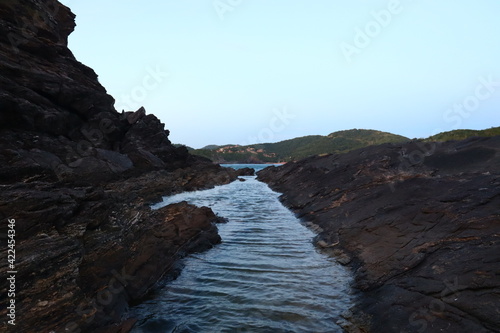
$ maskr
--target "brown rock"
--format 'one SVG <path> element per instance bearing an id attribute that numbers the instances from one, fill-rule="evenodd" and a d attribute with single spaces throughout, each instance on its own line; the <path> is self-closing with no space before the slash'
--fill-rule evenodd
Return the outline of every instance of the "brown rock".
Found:
<path id="1" fill-rule="evenodd" d="M 223 180 L 227 182 L 237 179 L 232 171 L 214 166 L 205 171 L 200 165 L 200 169 L 181 169 L 173 173 L 162 171 L 97 186 L 73 188 L 43 182 L 3 185 L 0 194 L 0 219 L 16 219 L 17 287 L 19 291 L 16 295 L 17 309 L 20 319 L 16 326 L 16 332 L 31 332 L 33 327 L 55 332 L 79 328 L 86 332 L 121 321 L 124 313 L 132 302 L 140 301 L 159 279 L 168 274 L 177 274 L 176 260 L 189 253 L 206 250 L 221 241 L 214 223 L 222 220 L 207 207 L 198 208 L 184 203 L 169 206 L 152 212 L 148 204 L 161 195 L 195 188 L 204 183 L 205 187 L 210 187 Z M 0 263 L 0 274 L 5 275 L 8 269 L 6 260 Z M 6 292 L 6 280 L 0 284 L 2 293 Z M 7 234 L 5 223 L 0 229 L 0 233 Z M 5 307 L 0 314 L 6 316 Z"/>
<path id="2" fill-rule="evenodd" d="M 189 190 L 206 188 L 236 180 L 236 173 L 190 155 L 185 148 L 175 148 L 168 139 L 169 132 L 155 116 L 146 114 L 144 107 L 124 118 L 113 108 L 114 100 L 98 82 L 96 73 L 76 60 L 67 46 L 67 38 L 75 27 L 74 16 L 69 9 L 55 0 L 8 0 L 0 3 L 0 220 L 16 219 L 16 332 L 67 332 L 126 331 L 133 323 L 128 321 L 118 326 L 131 302 L 138 302 L 164 275 L 176 273 L 175 261 L 187 253 L 204 250 L 220 241 L 214 222 L 220 221 L 209 208 L 198 208 L 182 203 L 151 212 L 149 204 L 168 194 Z M 0 262 L 0 276 L 5 276 L 9 270 L 6 259 Z M 0 281 L 0 294 L 7 295 L 7 279 Z M 7 223 L 1 223 L 0 235 L 7 235 Z M 7 331 L 6 321 L 1 321 L 0 332 Z M 2 241 L 0 251 L 7 254 L 6 242 Z M 1 306 L 0 315 L 6 319 L 6 307 Z"/>
<path id="3" fill-rule="evenodd" d="M 500 192 L 500 137 L 489 138 L 473 138 L 461 142 L 435 143 L 412 142 L 401 146 L 389 144 L 365 148 L 340 155 L 313 157 L 277 168 L 268 168 L 258 173 L 259 179 L 269 183 L 272 188 L 283 193 L 280 200 L 304 219 L 317 225 L 321 231 L 315 240 L 354 268 L 356 288 L 362 291 L 359 304 L 352 312 L 360 318 L 372 318 L 370 332 L 500 332 L 500 281 L 495 277 L 500 268 L 500 226 L 499 222 Z"/>

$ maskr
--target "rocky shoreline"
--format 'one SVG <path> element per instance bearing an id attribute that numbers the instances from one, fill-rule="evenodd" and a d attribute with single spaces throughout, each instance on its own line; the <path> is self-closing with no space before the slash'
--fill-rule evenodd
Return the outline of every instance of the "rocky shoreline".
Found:
<path id="1" fill-rule="evenodd" d="M 500 332 L 500 182 L 500 137 L 488 138 L 473 138 L 458 142 L 434 143 L 413 142 L 401 145 L 389 144 L 365 148 L 339 155 L 318 156 L 276 167 L 267 168 L 258 173 L 258 179 L 267 183 L 275 190 L 282 193 L 281 201 L 318 232 L 315 242 L 318 247 L 337 257 L 338 261 L 353 268 L 356 288 L 360 291 L 359 301 L 345 325 L 348 332 Z"/>
<path id="2" fill-rule="evenodd" d="M 54 0 L 14 0 L 0 2 L 0 202 L 1 238 L 0 287 L 2 298 L 0 332 L 124 332 L 132 325 L 133 319 L 121 324 L 130 305 L 141 300 L 161 278 L 177 272 L 175 261 L 189 253 L 206 250 L 221 241 L 215 223 L 223 221 L 209 209 L 180 203 L 152 211 L 149 205 L 160 200 L 161 196 L 186 191 L 209 188 L 236 180 L 239 172 L 212 164 L 206 159 L 190 155 L 184 147 L 175 148 L 168 139 L 169 132 L 154 115 L 147 114 L 144 108 L 131 112 L 118 113 L 114 108 L 114 100 L 99 83 L 94 71 L 77 61 L 67 46 L 67 37 L 75 28 L 74 16 L 68 8 Z M 15 260 L 7 261 L 8 241 L 15 240 Z M 15 283 L 6 280 L 8 272 L 16 270 Z M 15 310 L 7 309 L 13 301 Z"/>
<path id="3" fill-rule="evenodd" d="M 160 199 L 158 195 L 209 187 L 214 183 L 225 183 L 236 179 L 234 172 L 218 168 L 214 170 L 202 168 L 194 170 L 179 169 L 173 172 L 160 171 L 147 173 L 139 177 L 102 185 L 72 186 L 42 182 L 19 183 L 1 186 L 0 201 L 0 212 L 3 219 L 16 219 L 16 311 L 19 319 L 16 324 L 15 332 L 30 332 L 37 326 L 41 332 L 92 331 L 112 332 L 111 328 L 102 329 L 107 325 L 121 322 L 130 304 L 141 300 L 158 281 L 168 274 L 176 274 L 175 261 L 187 254 L 205 250 L 220 242 L 215 223 L 222 221 L 207 207 L 200 208 L 184 203 L 175 204 L 152 212 L 150 204 Z M 5 277 L 9 271 L 6 260 L 0 264 L 0 274 Z M 0 312 L 1 318 L 7 318 L 5 307 Z M 7 285 L 2 281 L 2 295 L 7 289 Z M 2 331 L 7 331 L 4 321 Z"/>
<path id="4" fill-rule="evenodd" d="M 0 265 L 1 283 L 0 332 L 127 332 L 135 321 L 127 317 L 127 307 L 144 298 L 160 279 L 177 272 L 176 261 L 189 253 L 206 250 L 221 241 L 215 223 L 224 221 L 208 208 L 179 203 L 153 211 L 149 206 L 165 195 L 226 184 L 251 171 L 222 168 L 201 157 L 190 155 L 185 147 L 175 147 L 168 139 L 169 132 L 159 120 L 144 109 L 119 113 L 93 70 L 77 61 L 67 46 L 68 36 L 75 27 L 74 14 L 56 0 L 7 0 L 0 4 L 0 253 L 8 254 L 8 241 L 15 239 L 15 259 L 9 262 L 4 255 Z M 316 244 L 355 270 L 356 286 L 362 293 L 358 306 L 345 324 L 347 331 L 392 332 L 500 332 L 500 254 L 499 247 L 500 223 L 500 136 L 440 144 L 414 142 L 403 145 L 386 144 L 337 155 L 315 157 L 262 171 L 258 177 L 283 194 L 282 201 L 318 230 Z M 15 284 L 4 278 L 15 269 Z M 15 303 L 14 318 L 6 306 Z M 7 323 L 14 319 L 16 326 Z"/>

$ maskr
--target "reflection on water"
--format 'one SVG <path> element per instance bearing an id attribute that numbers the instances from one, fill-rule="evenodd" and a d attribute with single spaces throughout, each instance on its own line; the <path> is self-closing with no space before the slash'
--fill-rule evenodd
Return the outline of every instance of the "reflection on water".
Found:
<path id="1" fill-rule="evenodd" d="M 184 200 L 200 206 L 209 206 L 218 214 L 228 218 L 230 222 L 218 226 L 223 243 L 204 253 L 192 255 L 184 260 L 185 266 L 177 279 L 169 283 L 150 300 L 132 309 L 139 320 L 133 332 L 342 332 L 336 323 L 342 313 L 353 304 L 348 285 L 351 278 L 349 272 L 330 258 L 317 252 L 311 242 L 313 234 L 300 223 L 278 200 L 279 195 L 252 177 L 244 177 L 246 182 L 236 182 L 210 190 L 185 193 L 166 198 L 156 207 Z"/>

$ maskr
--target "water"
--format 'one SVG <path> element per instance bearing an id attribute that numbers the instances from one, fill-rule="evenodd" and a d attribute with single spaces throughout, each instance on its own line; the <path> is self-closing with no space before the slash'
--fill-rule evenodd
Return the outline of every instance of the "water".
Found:
<path id="1" fill-rule="evenodd" d="M 159 332 L 342 332 L 336 323 L 342 313 L 349 309 L 353 302 L 348 285 L 351 279 L 349 272 L 330 258 L 317 252 L 310 241 L 314 234 L 302 225 L 291 212 L 278 201 L 279 194 L 271 190 L 264 184 L 249 176 L 244 183 L 238 181 L 210 190 L 185 193 L 166 198 L 154 208 L 185 200 L 199 206 L 209 206 L 218 214 L 229 219 L 228 223 L 218 225 L 223 242 L 209 251 L 187 257 L 184 261 L 185 266 L 177 279 L 169 283 L 152 298 L 132 310 L 139 320 L 132 333 Z M 252 165 L 258 169 L 265 167 Z"/>
<path id="2" fill-rule="evenodd" d="M 221 164 L 221 166 L 234 168 L 235 169 L 248 168 L 252 168 L 257 172 L 267 167 L 272 166 L 278 166 L 281 164 Z"/>

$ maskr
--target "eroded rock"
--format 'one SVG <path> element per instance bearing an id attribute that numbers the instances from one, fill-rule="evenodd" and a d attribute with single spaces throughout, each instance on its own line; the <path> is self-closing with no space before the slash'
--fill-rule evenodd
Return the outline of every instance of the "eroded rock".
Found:
<path id="1" fill-rule="evenodd" d="M 496 275 L 500 268 L 500 137 L 489 138 L 473 138 L 460 142 L 434 143 L 413 142 L 402 145 L 384 145 L 365 148 L 340 155 L 313 157 L 277 168 L 268 168 L 258 173 L 258 177 L 283 194 L 281 200 L 301 217 L 318 227 L 317 244 L 354 268 L 356 287 L 363 292 L 359 304 L 352 312 L 362 318 L 372 318 L 370 332 L 500 332 L 500 281 Z"/>
<path id="2" fill-rule="evenodd" d="M 169 132 L 155 115 L 147 115 L 144 108 L 124 117 L 113 108 L 114 100 L 99 83 L 95 72 L 77 61 L 67 46 L 67 37 L 75 28 L 74 16 L 68 8 L 54 0 L 11 0 L 0 2 L 0 216 L 1 252 L 6 253 L 7 220 L 16 220 L 16 332 L 123 332 L 133 324 L 133 319 L 120 324 L 130 304 L 141 300 L 159 279 L 174 272 L 174 261 L 188 253 L 205 250 L 220 241 L 214 222 L 221 221 L 209 208 L 198 208 L 181 202 L 152 212 L 149 205 L 165 195 L 190 190 L 208 188 L 233 181 L 237 178 L 237 172 L 214 165 L 203 159 L 190 155 L 185 148 L 175 148 L 168 139 Z M 0 262 L 0 276 L 11 270 L 6 259 Z M 8 286 L 5 278 L 0 283 L 0 294 L 7 295 Z M 0 331 L 7 331 L 7 322 L 1 320 Z M 1 306 L 0 317 L 6 318 L 7 308 Z"/>

